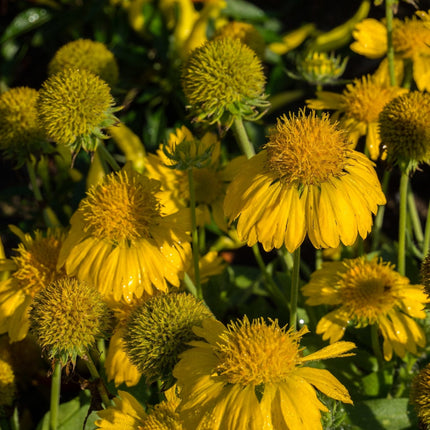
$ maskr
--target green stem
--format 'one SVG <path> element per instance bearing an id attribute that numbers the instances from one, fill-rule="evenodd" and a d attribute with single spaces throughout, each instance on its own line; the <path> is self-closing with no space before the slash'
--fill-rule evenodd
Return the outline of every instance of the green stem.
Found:
<path id="1" fill-rule="evenodd" d="M 322 249 L 316 249 L 315 252 L 315 270 L 317 270 L 321 268 L 322 267 L 323 259 L 323 254 Z"/>
<path id="2" fill-rule="evenodd" d="M 379 340 L 378 327 L 377 323 L 375 323 L 371 325 L 371 340 L 372 348 L 378 363 L 378 370 L 382 370 L 384 366 L 384 361 L 381 349 Z"/>
<path id="3" fill-rule="evenodd" d="M 98 355 L 101 369 L 102 368 L 104 368 L 104 366 L 106 358 L 106 348 L 105 341 L 103 338 L 99 338 L 97 342 L 97 349 L 99 354 Z"/>
<path id="4" fill-rule="evenodd" d="M 50 430 L 56 430 L 58 425 L 58 417 L 60 401 L 61 381 L 61 374 L 62 368 L 61 364 L 58 360 L 54 365 L 54 368 L 51 381 L 50 411 Z"/>
<path id="5" fill-rule="evenodd" d="M 422 228 L 420 219 L 418 213 L 414 196 L 412 189 L 408 186 L 408 193 L 407 198 L 408 202 L 408 206 L 410 218 L 415 236 L 417 242 L 421 245 L 424 239 L 424 236 Z"/>
<path id="6" fill-rule="evenodd" d="M 190 204 L 191 220 L 192 238 L 192 252 L 194 268 L 194 278 L 197 295 L 195 296 L 199 299 L 203 299 L 202 289 L 200 281 L 199 254 L 199 237 L 196 219 L 196 209 L 195 188 L 193 171 L 190 167 L 188 170 L 188 180 L 189 184 Z"/>
<path id="7" fill-rule="evenodd" d="M 250 158 L 255 155 L 255 150 L 252 144 L 249 140 L 242 119 L 238 116 L 234 121 L 232 127 L 236 140 L 243 154 Z"/>
<path id="8" fill-rule="evenodd" d="M 31 161 L 27 161 L 26 165 L 29 177 L 33 192 L 35 197 L 38 202 L 42 202 L 43 198 L 38 183 L 37 185 L 37 181 L 35 169 L 33 164 Z"/>
<path id="9" fill-rule="evenodd" d="M 111 404 L 106 388 L 103 382 L 97 369 L 91 356 L 90 352 L 87 352 L 85 362 L 92 377 L 96 382 L 100 397 L 105 408 L 109 407 Z"/>
<path id="10" fill-rule="evenodd" d="M 99 152 L 100 158 L 110 165 L 110 166 L 114 171 L 118 171 L 121 169 L 119 165 L 115 159 L 106 148 L 103 142 L 102 143 L 101 141 L 97 147 L 97 151 Z"/>
<path id="11" fill-rule="evenodd" d="M 371 250 L 374 251 L 378 250 L 380 241 L 385 211 L 385 205 L 379 206 L 377 214 L 375 218 L 372 234 L 373 238 Z M 389 184 L 391 176 L 391 171 L 385 171 L 383 175 L 382 184 L 382 190 L 385 196 L 387 193 Z"/>
<path id="12" fill-rule="evenodd" d="M 423 248 L 422 249 L 424 257 L 426 257 L 429 251 L 430 243 L 430 202 L 429 204 L 427 215 L 427 217 L 424 234 Z"/>
<path id="13" fill-rule="evenodd" d="M 392 34 L 393 32 L 393 10 L 396 0 L 386 0 L 385 3 L 386 26 L 387 28 L 387 56 L 389 72 L 390 84 L 392 86 L 396 86 L 396 81 L 394 59 L 394 51 Z"/>
<path id="14" fill-rule="evenodd" d="M 291 284 L 290 307 L 290 328 L 296 329 L 297 323 L 297 309 L 299 289 L 300 275 L 300 246 L 293 252 L 293 261 L 294 261 L 292 273 Z"/>
<path id="15" fill-rule="evenodd" d="M 405 274 L 405 266 L 406 244 L 406 235 L 407 213 L 407 204 L 408 184 L 409 178 L 407 173 L 402 172 L 401 176 L 400 185 L 400 195 L 399 218 L 398 245 L 398 267 L 397 269 L 400 274 L 404 276 Z"/>

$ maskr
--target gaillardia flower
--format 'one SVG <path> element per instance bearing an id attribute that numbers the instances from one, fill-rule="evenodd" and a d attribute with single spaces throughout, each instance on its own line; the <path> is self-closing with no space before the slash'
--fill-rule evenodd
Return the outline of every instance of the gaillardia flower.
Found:
<path id="1" fill-rule="evenodd" d="M 55 54 L 48 66 L 49 75 L 53 75 L 63 70 L 72 69 L 85 69 L 95 74 L 105 81 L 111 86 L 115 85 L 118 79 L 118 66 L 114 56 L 103 43 L 86 39 L 78 39 L 62 46 Z"/>
<path id="2" fill-rule="evenodd" d="M 430 65 L 430 28 L 425 20 L 420 20 L 418 15 L 411 18 L 407 18 L 403 21 L 396 19 L 393 22 L 393 31 L 392 35 L 393 45 L 396 57 L 408 61 L 412 61 L 413 67 L 413 78 L 419 90 L 430 90 L 430 73 L 428 72 Z M 376 20 L 372 19 L 366 19 L 356 25 L 353 35 L 355 42 L 351 44 L 351 49 L 358 54 L 371 58 L 379 58 L 387 54 L 387 30 L 385 24 Z"/>
<path id="3" fill-rule="evenodd" d="M 410 401 L 414 406 L 418 417 L 420 421 L 423 425 L 422 429 L 429 428 L 430 424 L 430 366 L 428 363 L 414 378 L 411 385 L 410 396 Z"/>
<path id="4" fill-rule="evenodd" d="M 282 429 L 297 430 L 308 429 L 321 430 L 320 411 L 329 411 L 317 397 L 315 388 L 330 397 L 348 403 L 352 403 L 346 388 L 327 370 L 303 366 L 307 362 L 324 359 L 347 356 L 349 351 L 356 346 L 350 342 L 339 342 L 303 357 L 300 339 L 308 330 L 304 326 L 298 333 L 279 326 L 276 320 L 268 324 L 262 319 L 257 319 L 250 322 L 245 315 L 243 320 L 231 323 L 226 327 L 218 321 L 209 319 L 203 322 L 203 327 L 194 327 L 195 334 L 205 339 L 190 342 L 191 348 L 183 353 L 173 372 L 180 390 L 179 395 L 182 400 L 177 410 L 184 422 L 185 428 L 220 430 L 275 430 Z"/>
<path id="5" fill-rule="evenodd" d="M 26 87 L 17 87 L 9 90 L 0 95 L 0 148 L 6 157 L 14 161 L 18 167 L 25 163 L 32 154 L 36 156 L 43 151 L 43 144 L 46 140 L 44 132 L 39 123 L 37 114 L 36 103 L 38 96 L 38 92 L 34 89 Z"/>
<path id="6" fill-rule="evenodd" d="M 78 356 L 85 356 L 91 348 L 95 347 L 97 340 L 106 336 L 110 326 L 111 313 L 102 298 L 99 292 L 85 282 L 72 278 L 64 277 L 46 286 L 36 294 L 31 305 L 30 315 L 31 331 L 41 348 L 51 360 L 60 362 L 63 367 L 70 362 L 74 365 Z"/>
<path id="7" fill-rule="evenodd" d="M 59 268 L 64 265 L 68 274 L 88 282 L 97 288 L 105 296 L 112 296 L 119 301 L 122 295 L 126 301 L 131 301 L 134 294 L 138 299 L 146 292 L 151 295 L 155 289 L 167 292 L 169 283 L 174 286 L 179 286 L 184 267 L 190 255 L 189 237 L 188 233 L 190 225 L 189 214 L 186 209 L 178 211 L 164 193 L 160 191 L 160 183 L 135 171 L 127 165 L 123 170 L 106 176 L 104 181 L 90 188 L 71 220 L 71 228 L 59 255 Z"/>
<path id="8" fill-rule="evenodd" d="M 99 140 L 107 137 L 101 130 L 114 124 L 117 120 L 113 113 L 120 108 L 114 108 L 114 100 L 110 92 L 110 88 L 106 82 L 91 72 L 85 69 L 65 69 L 48 78 L 42 85 L 37 103 L 37 108 L 40 122 L 45 131 L 48 138 L 60 144 L 70 147 L 73 152 L 78 152 L 81 147 L 85 150 L 91 152 L 95 151 Z"/>
<path id="9" fill-rule="evenodd" d="M 0 259 L 0 269 L 5 270 L 11 270 L 12 274 L 8 279 L 0 282 L 0 333 L 8 333 L 12 342 L 16 342 L 25 338 L 29 329 L 28 311 L 35 294 L 52 282 L 66 275 L 64 270 L 57 271 L 56 267 L 61 246 L 65 235 L 58 230 L 48 230 L 46 234 L 38 230 L 33 235 L 25 234 L 15 227 L 10 228 L 22 241 L 16 250 L 16 255 L 9 259 Z"/>
<path id="10" fill-rule="evenodd" d="M 426 318 L 424 307 L 428 300 L 422 285 L 410 285 L 409 279 L 396 272 L 391 264 L 383 262 L 375 258 L 369 261 L 362 257 L 355 259 L 323 263 L 322 268 L 312 274 L 310 282 L 302 288 L 303 294 L 308 297 L 306 304 L 311 305 L 333 305 L 337 308 L 330 312 L 319 321 L 317 327 L 317 333 L 323 335 L 323 339 L 335 342 L 342 338 L 347 327 L 363 327 L 369 325 L 377 324 L 383 338 L 383 349 L 384 357 L 388 362 L 391 358 L 393 351 L 400 357 L 404 357 L 406 352 L 417 353 L 417 346 L 425 347 L 425 333 L 413 318 Z"/>
<path id="11" fill-rule="evenodd" d="M 172 293 L 153 297 L 135 309 L 129 317 L 124 330 L 124 347 L 131 361 L 146 378 L 149 383 L 159 378 L 170 380 L 173 366 L 177 363 L 179 354 L 188 348 L 188 343 L 198 338 L 191 329 L 195 326 L 200 326 L 205 319 L 214 317 L 212 313 L 203 302 L 186 293 Z"/>
<path id="12" fill-rule="evenodd" d="M 367 75 L 353 81 L 353 83 L 347 85 L 342 94 L 325 91 L 317 91 L 317 99 L 307 101 L 308 106 L 313 109 L 320 110 L 324 109 L 335 110 L 333 119 L 339 120 L 341 127 L 346 129 L 351 142 L 356 145 L 360 136 L 366 135 L 366 146 L 369 152 L 370 158 L 374 160 L 378 158 L 380 151 L 380 139 L 378 131 L 378 123 L 379 115 L 385 105 L 394 98 L 408 91 L 407 90 L 388 85 L 380 75 Z"/>
<path id="13" fill-rule="evenodd" d="M 384 107 L 379 116 L 379 131 L 382 143 L 387 153 L 387 157 L 388 161 L 394 164 L 398 164 L 401 169 L 406 171 L 413 170 L 421 163 L 425 163 L 430 164 L 430 94 L 426 92 L 414 91 L 395 98 Z"/>
<path id="14" fill-rule="evenodd" d="M 183 67 L 182 72 L 182 85 L 191 113 L 196 121 L 206 121 L 212 124 L 217 123 L 229 128 L 237 117 L 247 120 L 256 120 L 262 116 L 261 109 L 267 109 L 269 104 L 264 93 L 266 79 L 263 72 L 262 64 L 254 51 L 238 39 L 232 38 L 223 38 L 210 41 L 193 51 Z"/>
<path id="15" fill-rule="evenodd" d="M 344 132 L 331 122 L 326 114 L 319 118 L 313 112 L 308 115 L 302 110 L 298 115 L 293 114 L 279 118 L 276 127 L 270 133 L 268 142 L 260 153 L 247 160 L 228 187 L 224 204 L 225 213 L 231 222 L 238 218 L 237 228 L 238 236 L 250 246 L 260 241 L 266 251 L 284 246 L 291 252 L 300 246 L 307 234 L 315 248 L 336 248 L 340 242 L 346 245 L 353 245 L 358 234 L 364 239 L 370 231 L 372 224 L 372 213 L 376 213 L 379 205 L 385 204 L 385 199 L 371 161 L 364 155 L 352 149 Z"/>
<path id="16" fill-rule="evenodd" d="M 98 429 L 107 430 L 184 430 L 178 413 L 175 412 L 179 400 L 175 393 L 176 387 L 174 386 L 165 392 L 166 400 L 155 406 L 147 413 L 141 404 L 130 394 L 124 391 L 118 390 L 119 397 L 113 399 L 114 405 L 103 410 L 96 412 L 100 418 L 95 423 Z"/>

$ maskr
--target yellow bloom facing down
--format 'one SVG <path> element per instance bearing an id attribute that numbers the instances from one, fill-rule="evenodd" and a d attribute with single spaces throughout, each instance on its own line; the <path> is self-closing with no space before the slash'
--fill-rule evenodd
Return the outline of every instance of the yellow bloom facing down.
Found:
<path id="1" fill-rule="evenodd" d="M 394 271 L 393 266 L 376 259 L 368 261 L 364 257 L 356 259 L 324 263 L 321 269 L 313 273 L 310 282 L 302 288 L 303 294 L 308 297 L 306 304 L 311 305 L 332 305 L 337 307 L 321 319 L 317 326 L 317 333 L 323 335 L 323 339 L 335 342 L 342 338 L 348 326 L 361 327 L 371 324 L 377 324 L 384 340 L 383 345 L 384 357 L 387 361 L 391 359 L 393 351 L 402 358 L 406 352 L 417 353 L 417 346 L 425 347 L 425 334 L 422 328 L 415 322 L 414 318 L 426 318 L 424 307 L 428 300 L 422 285 L 411 285 L 407 278 Z"/>
<path id="2" fill-rule="evenodd" d="M 59 267 L 64 266 L 68 274 L 75 276 L 95 286 L 104 295 L 113 295 L 115 300 L 124 299 L 130 303 L 134 295 L 139 298 L 146 291 L 149 295 L 155 290 L 168 291 L 168 283 L 174 286 L 179 286 L 184 267 L 189 257 L 190 249 L 188 232 L 190 223 L 188 211 L 184 210 L 178 211 L 160 190 L 160 183 L 144 176 L 126 166 L 123 170 L 108 175 L 103 182 L 91 188 L 71 219 L 71 228 L 59 255 Z"/>
<path id="3" fill-rule="evenodd" d="M 370 158 L 374 160 L 379 156 L 381 140 L 378 131 L 378 123 L 379 115 L 385 105 L 396 97 L 407 92 L 407 90 L 391 86 L 383 80 L 382 76 L 371 75 L 367 75 L 359 79 L 355 79 L 352 83 L 347 85 L 342 94 L 325 91 L 317 91 L 317 99 L 307 100 L 307 103 L 310 108 L 318 110 L 326 109 L 335 111 L 333 118 L 340 120 L 340 125 L 347 130 L 351 142 L 356 145 L 360 136 L 366 135 L 366 146 L 369 152 Z"/>
<path id="4" fill-rule="evenodd" d="M 157 405 L 147 414 L 142 405 L 130 394 L 124 391 L 118 390 L 118 396 L 113 400 L 114 405 L 96 413 L 100 418 L 95 423 L 98 429 L 107 430 L 182 430 L 184 429 L 178 415 L 175 410 L 179 401 L 175 394 L 176 387 L 175 386 L 165 392 L 166 400 Z"/>
<path id="5" fill-rule="evenodd" d="M 187 428 L 199 430 L 203 429 L 220 430 L 279 430 L 283 429 L 296 430 L 321 430 L 320 411 L 328 410 L 317 398 L 315 388 L 328 396 L 346 403 L 352 403 L 346 388 L 328 371 L 304 366 L 306 362 L 350 355 L 348 352 L 356 346 L 350 342 L 340 342 L 303 357 L 300 339 L 308 331 L 304 327 L 298 332 L 279 327 L 277 320 L 267 324 L 262 318 L 250 322 L 245 315 L 243 320 L 230 323 L 227 327 L 215 320 L 207 320 L 203 322 L 203 327 L 194 329 L 196 334 L 205 340 L 190 342 L 191 348 L 183 353 L 173 372 L 180 390 L 179 395 L 182 400 L 177 409 Z"/>
<path id="6" fill-rule="evenodd" d="M 228 187 L 224 204 L 225 213 L 231 222 L 237 219 L 237 229 L 239 240 L 245 240 L 249 247 L 260 241 L 266 251 L 284 246 L 291 252 L 300 246 L 307 234 L 315 248 L 336 248 L 340 242 L 346 245 L 353 245 L 358 234 L 364 239 L 370 231 L 372 224 L 372 214 L 377 212 L 378 205 L 385 204 L 385 199 L 371 161 L 364 155 L 351 149 L 344 132 L 340 130 L 324 115 L 320 119 L 313 113 L 308 115 L 302 110 L 298 115 L 282 116 L 269 136 L 269 141 L 260 153 L 248 160 Z"/>
<path id="7" fill-rule="evenodd" d="M 46 234 L 38 230 L 33 235 L 25 234 L 15 227 L 11 227 L 12 231 L 20 237 L 21 241 L 16 250 L 16 255 L 9 260 L 5 259 L 0 260 L 0 269 L 5 270 L 12 270 L 11 276 L 6 280 L 0 282 L 0 333 L 8 333 L 12 342 L 16 342 L 25 338 L 29 329 L 29 309 L 35 295 L 49 284 L 59 279 L 66 274 L 63 270 L 57 271 L 56 267 L 61 246 L 64 239 L 64 234 L 57 230 L 48 230 Z"/>

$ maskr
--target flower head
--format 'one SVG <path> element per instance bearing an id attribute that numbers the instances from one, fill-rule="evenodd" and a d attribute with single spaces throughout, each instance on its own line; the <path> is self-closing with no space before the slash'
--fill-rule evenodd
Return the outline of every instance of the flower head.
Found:
<path id="1" fill-rule="evenodd" d="M 0 418 L 6 415 L 6 409 L 11 407 L 15 399 L 16 395 L 16 386 L 15 375 L 12 367 L 10 363 L 0 358 Z"/>
<path id="2" fill-rule="evenodd" d="M 39 344 L 51 360 L 59 360 L 63 367 L 70 362 L 74 365 L 78 356 L 85 356 L 90 348 L 95 346 L 97 339 L 104 337 L 109 329 L 111 313 L 98 292 L 86 283 L 73 278 L 64 277 L 52 283 L 37 293 L 33 300 L 30 311 L 31 331 Z"/>
<path id="3" fill-rule="evenodd" d="M 118 108 L 113 108 L 114 101 L 111 95 L 109 86 L 100 78 L 86 69 L 65 69 L 47 79 L 40 90 L 37 105 L 40 121 L 45 130 L 48 137 L 58 143 L 70 147 L 73 152 L 78 152 L 81 147 L 85 150 L 91 152 L 95 151 L 99 140 L 107 137 L 102 133 L 102 129 L 114 124 L 117 120 L 113 114 Z"/>
<path id="4" fill-rule="evenodd" d="M 372 221 L 371 212 L 376 213 L 378 205 L 385 204 L 385 199 L 371 162 L 362 154 L 352 150 L 344 133 L 324 115 L 320 118 L 313 113 L 308 115 L 303 110 L 298 115 L 282 116 L 269 136 L 269 141 L 261 152 L 247 161 L 228 187 L 224 204 L 225 213 L 231 221 L 238 219 L 237 228 L 239 239 L 244 240 L 251 246 L 260 241 L 265 249 L 279 248 L 284 244 L 291 253 L 303 242 L 307 233 L 315 248 L 336 248 L 340 242 L 352 246 L 358 234 L 364 238 L 371 229 Z"/>
<path id="5" fill-rule="evenodd" d="M 12 273 L 8 280 L 0 281 L 0 333 L 8 332 L 12 342 L 21 341 L 27 335 L 29 327 L 28 312 L 34 296 L 42 289 L 65 275 L 65 271 L 56 269 L 61 245 L 64 239 L 64 234 L 58 230 L 49 230 L 45 232 L 37 230 L 33 235 L 25 234 L 15 227 L 11 227 L 12 231 L 20 237 L 21 242 L 15 251 L 16 255 L 9 259 L 0 260 L 0 267 L 4 270 L 11 270 Z"/>
<path id="6" fill-rule="evenodd" d="M 430 425 L 430 365 L 426 365 L 414 378 L 411 386 L 410 397 L 410 401 L 415 407 L 416 412 L 419 419 L 423 426 L 422 428 L 428 428 Z"/>
<path id="7" fill-rule="evenodd" d="M 100 419 L 96 421 L 97 428 L 103 430 L 116 430 L 120 428 L 123 430 L 183 430 L 184 428 L 178 414 L 175 411 L 179 401 L 175 394 L 176 387 L 173 387 L 165 392 L 166 400 L 152 408 L 149 413 L 145 412 L 143 406 L 130 394 L 124 391 L 118 390 L 118 396 L 113 401 L 115 405 L 97 412 Z"/>
<path id="8" fill-rule="evenodd" d="M 130 316 L 124 330 L 124 347 L 132 363 L 136 366 L 149 382 L 160 378 L 169 380 L 174 366 L 178 361 L 178 357 L 187 347 L 188 342 L 197 338 L 192 330 L 193 326 L 201 326 L 202 321 L 208 318 L 214 318 L 212 313 L 203 303 L 192 296 L 184 293 L 159 295 L 150 299 L 137 308 Z"/>
<path id="9" fill-rule="evenodd" d="M 63 70 L 70 69 L 85 69 L 95 74 L 105 81 L 110 85 L 115 85 L 118 79 L 118 66 L 114 56 L 103 43 L 87 39 L 78 39 L 62 46 L 55 54 L 48 66 L 49 75 L 53 75 Z"/>
<path id="10" fill-rule="evenodd" d="M 230 323 L 227 327 L 215 320 L 207 320 L 203 322 L 203 327 L 194 329 L 195 333 L 205 339 L 191 342 L 192 347 L 183 353 L 173 372 L 180 390 L 179 395 L 182 400 L 177 409 L 187 428 L 209 428 L 213 430 L 260 430 L 264 428 L 287 428 L 291 430 L 299 430 L 304 428 L 321 429 L 320 412 L 328 410 L 317 398 L 315 388 L 332 398 L 351 403 L 347 390 L 337 379 L 326 370 L 302 366 L 309 361 L 346 356 L 355 345 L 349 342 L 340 342 L 303 357 L 300 339 L 308 330 L 303 327 L 298 333 L 279 326 L 277 321 L 272 321 L 268 324 L 262 319 L 257 319 L 250 322 L 246 316 L 240 321 Z"/>
<path id="11" fill-rule="evenodd" d="M 48 150 L 44 132 L 38 121 L 36 103 L 38 96 L 38 92 L 34 89 L 26 87 L 17 87 L 11 89 L 0 95 L 0 148 L 6 157 L 15 161 L 19 168 L 32 155 L 37 155 Z"/>
<path id="12" fill-rule="evenodd" d="M 366 146 L 369 152 L 371 160 L 377 159 L 380 153 L 380 138 L 378 132 L 378 127 L 379 115 L 386 104 L 398 96 L 408 91 L 407 90 L 391 86 L 384 82 L 380 76 L 373 75 L 367 75 L 359 79 L 355 79 L 352 83 L 347 85 L 342 94 L 338 94 L 326 91 L 317 91 L 317 99 L 307 101 L 308 106 L 314 109 L 331 109 L 335 110 L 333 117 L 340 120 L 340 125 L 347 130 L 350 140 L 356 145 L 359 137 L 365 135 L 366 137 Z"/>
<path id="13" fill-rule="evenodd" d="M 302 288 L 303 294 L 308 297 L 306 304 L 311 305 L 318 305 L 323 304 L 336 306 L 335 310 L 331 311 L 320 320 L 317 326 L 317 333 L 322 334 L 323 338 L 335 342 L 343 337 L 345 330 L 350 326 L 363 327 L 369 324 L 377 324 L 383 336 L 383 348 L 384 356 L 387 361 L 391 359 L 393 350 L 398 356 L 403 357 L 406 352 L 416 353 L 417 345 L 423 347 L 425 343 L 425 335 L 421 327 L 415 322 L 414 318 L 425 318 L 424 305 L 428 301 L 422 285 L 410 285 L 409 279 L 396 272 L 391 264 L 374 259 L 369 261 L 363 258 L 324 263 L 321 269 L 313 273 L 310 282 Z"/>
<path id="14" fill-rule="evenodd" d="M 192 114 L 197 121 L 206 121 L 211 124 L 216 123 L 230 127 L 237 116 L 249 120 L 255 120 L 262 116 L 260 108 L 266 109 L 269 105 L 264 94 L 265 80 L 262 65 L 254 51 L 237 39 L 231 38 L 222 38 L 210 41 L 193 51 L 184 66 L 182 72 L 182 84 L 185 95 L 189 103 Z"/>
<path id="15" fill-rule="evenodd" d="M 430 95 L 424 92 L 414 91 L 395 98 L 384 107 L 379 116 L 379 131 L 382 143 L 386 148 L 388 160 L 393 163 L 398 164 L 400 168 L 407 171 L 414 170 L 421 163 L 430 163 L 430 126 L 429 122 L 430 112 Z"/>

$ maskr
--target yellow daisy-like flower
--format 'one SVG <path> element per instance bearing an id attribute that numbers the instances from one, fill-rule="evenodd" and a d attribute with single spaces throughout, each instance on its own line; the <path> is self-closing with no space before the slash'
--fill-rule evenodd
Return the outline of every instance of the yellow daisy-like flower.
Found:
<path id="1" fill-rule="evenodd" d="M 48 137 L 58 143 L 69 147 L 76 153 L 81 147 L 87 151 L 95 151 L 99 139 L 107 138 L 101 130 L 113 124 L 118 121 L 113 114 L 119 108 L 114 108 L 114 101 L 107 83 L 91 72 L 85 69 L 66 69 L 48 78 L 42 85 L 37 103 L 37 108 L 40 122 L 45 130 Z"/>
<path id="2" fill-rule="evenodd" d="M 261 109 L 266 109 L 269 105 L 264 92 L 266 79 L 263 72 L 262 64 L 254 51 L 238 39 L 230 38 L 223 38 L 210 41 L 193 51 L 182 69 L 182 86 L 192 114 L 197 121 L 206 121 L 210 124 L 218 123 L 228 128 L 232 125 L 234 119 L 239 117 L 248 120 L 256 120 L 262 116 Z"/>
<path id="3" fill-rule="evenodd" d="M 157 151 L 157 155 L 148 154 L 148 161 L 146 165 L 146 173 L 149 177 L 159 180 L 162 184 L 164 189 L 169 191 L 172 199 L 180 207 L 189 207 L 189 189 L 188 172 L 169 168 L 173 162 L 166 155 L 165 151 L 173 152 L 175 148 L 185 143 L 189 145 L 190 152 L 196 156 L 206 153 L 210 154 L 203 167 L 193 167 L 192 171 L 195 187 L 197 215 L 197 224 L 202 226 L 211 222 L 212 216 L 216 225 L 222 230 L 227 231 L 227 223 L 224 215 L 223 204 L 228 183 L 232 180 L 235 172 L 245 160 L 243 156 L 235 158 L 229 163 L 224 165 L 221 160 L 221 145 L 215 134 L 208 132 L 200 139 L 196 139 L 188 128 L 182 126 L 170 134 L 165 148 L 160 147 Z"/>
<path id="4" fill-rule="evenodd" d="M 118 66 L 114 56 L 103 43 L 87 39 L 78 39 L 62 46 L 55 54 L 48 66 L 48 72 L 51 76 L 65 69 L 85 69 L 95 74 L 105 81 L 110 85 L 115 85 L 118 79 Z"/>
<path id="5" fill-rule="evenodd" d="M 130 394 L 124 391 L 118 390 L 118 396 L 113 401 L 115 405 L 97 412 L 100 419 L 95 422 L 98 429 L 107 430 L 184 430 L 178 414 L 175 411 L 179 401 L 175 394 L 176 387 L 175 386 L 165 392 L 166 400 L 157 405 L 147 414 L 142 405 Z"/>
<path id="6" fill-rule="evenodd" d="M 381 142 L 378 131 L 378 123 L 379 115 L 385 105 L 396 97 L 407 92 L 406 89 L 391 86 L 383 80 L 381 75 L 366 75 L 359 79 L 354 79 L 353 83 L 347 85 L 341 94 L 325 91 L 317 91 L 317 99 L 307 100 L 308 106 L 313 109 L 320 110 L 326 109 L 335 111 L 333 118 L 340 121 L 340 125 L 348 131 L 349 137 L 352 143 L 356 145 L 360 136 L 366 135 L 366 146 L 369 152 L 370 158 L 374 160 L 378 158 L 380 151 L 380 144 Z"/>
<path id="7" fill-rule="evenodd" d="M 64 234 L 57 230 L 48 230 L 45 234 L 40 231 L 34 232 L 34 237 L 29 234 L 25 234 L 15 227 L 11 227 L 12 231 L 20 238 L 21 242 L 16 250 L 16 255 L 10 259 L 0 259 L 0 269 L 13 271 L 9 279 L 0 282 L 0 333 L 8 333 L 12 342 L 16 342 L 25 338 L 29 329 L 29 309 L 35 295 L 42 289 L 65 275 L 65 271 L 56 269 L 60 248 L 64 239 Z"/>
<path id="8" fill-rule="evenodd" d="M 227 327 L 215 320 L 207 320 L 203 322 L 203 327 L 194 329 L 195 333 L 205 340 L 190 342 L 191 348 L 183 353 L 173 372 L 180 390 L 179 395 L 182 400 L 177 409 L 187 428 L 199 430 L 209 428 L 213 430 L 278 430 L 282 429 L 297 430 L 310 429 L 315 430 L 322 429 L 319 412 L 328 410 L 318 399 L 315 388 L 332 398 L 348 403 L 352 403 L 346 388 L 327 370 L 303 366 L 306 362 L 337 357 L 343 357 L 356 346 L 350 342 L 340 342 L 303 357 L 300 339 L 308 330 L 304 327 L 298 332 L 279 327 L 277 320 L 267 324 L 262 318 L 251 321 L 245 316 L 243 320 L 230 323 Z"/>
<path id="9" fill-rule="evenodd" d="M 370 231 L 372 224 L 372 214 L 377 212 L 378 205 L 385 204 L 385 199 L 371 161 L 364 155 L 352 149 L 344 133 L 324 115 L 320 119 L 313 111 L 309 116 L 302 110 L 298 115 L 282 116 L 269 136 L 269 141 L 261 152 L 247 161 L 228 187 L 224 204 L 225 213 L 231 221 L 238 219 L 237 228 L 239 239 L 247 242 L 249 247 L 260 241 L 266 251 L 284 246 L 291 252 L 299 247 L 307 234 L 315 248 L 336 248 L 340 242 L 346 245 L 353 245 L 358 234 L 364 239 Z"/>
<path id="10" fill-rule="evenodd" d="M 186 263 L 190 255 L 189 234 L 189 214 L 187 210 L 178 211 L 164 193 L 160 192 L 160 182 L 148 178 L 126 166 L 123 170 L 106 176 L 104 181 L 90 188 L 71 220 L 71 229 L 60 252 L 59 267 L 64 266 L 68 274 L 87 281 L 98 289 L 104 296 L 111 296 L 118 301 L 122 297 L 130 303 L 134 294 L 138 299 L 146 292 L 151 295 L 155 289 L 166 292 L 169 284 L 178 287 Z"/>
<path id="11" fill-rule="evenodd" d="M 430 28 L 425 19 L 421 20 L 417 15 L 402 21 L 395 19 L 393 23 L 393 45 L 396 56 L 404 60 L 410 60 L 413 64 L 413 76 L 419 90 L 430 90 Z M 350 45 L 353 51 L 369 58 L 379 58 L 385 55 L 387 51 L 387 31 L 384 24 L 374 19 L 366 19 L 356 25 L 353 35 L 356 41 Z"/>
<path id="12" fill-rule="evenodd" d="M 362 257 L 355 259 L 323 263 L 322 268 L 312 274 L 310 282 L 302 288 L 303 294 L 308 297 L 306 304 L 311 305 L 333 305 L 337 308 L 330 312 L 321 319 L 317 326 L 317 333 L 323 335 L 323 339 L 335 342 L 342 338 L 347 327 L 351 325 L 361 327 L 371 324 L 377 324 L 383 337 L 383 349 L 384 357 L 388 362 L 391 358 L 393 351 L 399 356 L 403 358 L 406 352 L 417 353 L 417 346 L 425 347 L 425 334 L 422 328 L 415 322 L 414 318 L 426 318 L 424 307 L 428 301 L 422 285 L 410 285 L 409 279 L 396 272 L 391 264 L 383 262 L 375 258 L 369 261 Z"/>

